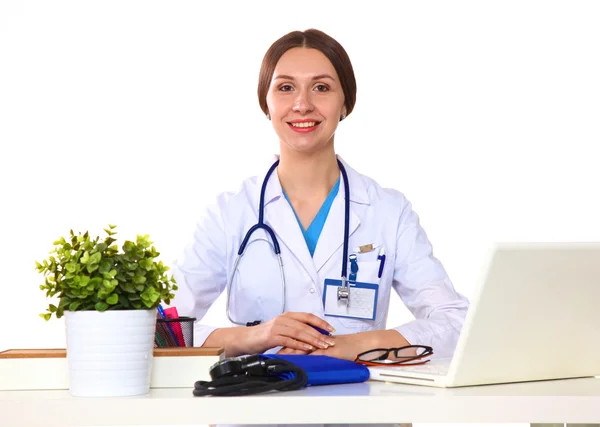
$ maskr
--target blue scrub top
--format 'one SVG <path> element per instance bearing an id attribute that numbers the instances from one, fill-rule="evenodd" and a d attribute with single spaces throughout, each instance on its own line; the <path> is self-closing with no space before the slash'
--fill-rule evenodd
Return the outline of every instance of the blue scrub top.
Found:
<path id="1" fill-rule="evenodd" d="M 321 233 L 333 201 L 338 193 L 340 182 L 339 177 L 336 183 L 330 192 L 319 211 L 307 229 L 305 231 L 284 189 L 283 194 L 290 204 L 302 231 L 310 253 L 312 258 L 319 238 Z"/>

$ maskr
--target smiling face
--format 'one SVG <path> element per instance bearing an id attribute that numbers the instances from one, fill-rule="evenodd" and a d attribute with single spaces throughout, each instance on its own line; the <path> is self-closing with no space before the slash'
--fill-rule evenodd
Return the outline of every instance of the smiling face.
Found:
<path id="1" fill-rule="evenodd" d="M 283 54 L 276 65 L 266 98 L 268 110 L 276 133 L 279 137 L 282 150 L 290 150 L 306 153 L 311 153 L 328 148 L 333 142 L 333 137 L 341 116 L 345 115 L 344 94 L 339 78 L 332 64 L 325 55 L 318 50 L 307 48 L 292 48 Z"/>

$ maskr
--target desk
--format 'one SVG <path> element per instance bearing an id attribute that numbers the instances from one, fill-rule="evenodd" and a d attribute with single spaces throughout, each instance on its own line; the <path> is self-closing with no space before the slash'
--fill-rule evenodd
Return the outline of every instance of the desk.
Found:
<path id="1" fill-rule="evenodd" d="M 73 398 L 65 391 L 32 391 L 0 392 L 0 426 L 37 426 L 162 425 L 182 425 L 228 423 L 259 423 L 263 424 L 286 423 L 465 423 L 469 422 L 492 423 L 600 423 L 600 378 L 579 379 L 444 389 L 370 381 L 356 384 L 311 387 L 304 390 L 243 397 L 193 397 L 191 389 L 154 389 L 146 396 L 113 398 Z"/>

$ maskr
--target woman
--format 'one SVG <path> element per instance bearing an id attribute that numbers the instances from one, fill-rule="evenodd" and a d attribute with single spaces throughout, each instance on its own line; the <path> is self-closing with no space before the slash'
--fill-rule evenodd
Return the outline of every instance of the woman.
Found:
<path id="1" fill-rule="evenodd" d="M 437 357 L 452 355 L 469 303 L 454 289 L 442 265 L 432 254 L 432 248 L 409 202 L 399 191 L 383 188 L 371 179 L 356 172 L 334 152 L 334 135 L 339 123 L 351 114 L 356 100 L 356 83 L 351 63 L 343 47 L 321 31 L 290 32 L 275 42 L 266 53 L 261 67 L 258 88 L 259 104 L 279 138 L 280 152 L 267 178 L 267 167 L 260 167 L 259 176 L 247 179 L 236 194 L 220 194 L 217 202 L 198 223 L 191 243 L 172 270 L 181 288 L 175 300 L 182 311 L 197 318 L 194 340 L 196 345 L 225 348 L 227 356 L 268 352 L 325 354 L 351 360 L 359 353 L 376 348 L 404 347 L 410 344 L 432 346 Z M 242 326 L 217 328 L 201 324 L 201 318 L 232 280 L 227 306 L 229 318 Z M 417 319 L 386 331 L 387 311 L 392 287 Z M 269 231 L 259 228 L 251 235 L 239 263 L 234 267 L 241 242 L 260 217 L 271 227 L 280 247 L 285 287 Z M 264 181 L 264 216 L 258 213 Z M 346 262 L 346 275 L 353 287 L 341 278 Z M 316 328 L 336 333 L 330 336 L 321 333 Z M 348 236 L 347 249 L 343 243 L 346 227 Z M 349 192 L 349 205 L 345 205 L 347 188 Z"/>

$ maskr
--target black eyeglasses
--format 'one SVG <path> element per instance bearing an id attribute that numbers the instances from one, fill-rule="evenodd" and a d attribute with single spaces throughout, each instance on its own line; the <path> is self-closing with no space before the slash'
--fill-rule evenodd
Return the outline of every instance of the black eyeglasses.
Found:
<path id="1" fill-rule="evenodd" d="M 401 365 L 420 365 L 429 362 L 429 359 L 423 359 L 433 354 L 433 348 L 429 346 L 419 345 L 411 345 L 398 348 L 384 348 L 374 349 L 361 353 L 356 356 L 354 361 L 365 365 L 376 366 Z"/>

